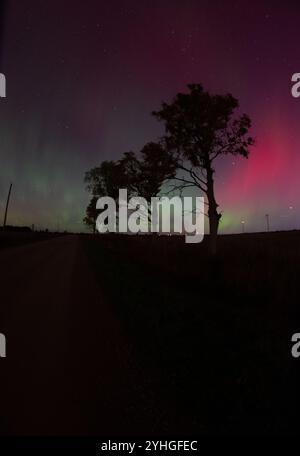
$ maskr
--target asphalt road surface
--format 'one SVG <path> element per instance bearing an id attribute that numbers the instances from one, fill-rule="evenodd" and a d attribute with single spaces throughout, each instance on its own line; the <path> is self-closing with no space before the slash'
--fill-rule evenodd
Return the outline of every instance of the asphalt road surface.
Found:
<path id="1" fill-rule="evenodd" d="M 5 334 L 7 341 L 7 358 L 0 358 L 0 434 L 5 435 L 55 435 L 150 434 L 163 432 L 166 410 L 153 390 L 148 387 L 148 373 L 141 371 L 128 335 L 101 291 L 101 285 L 95 277 L 79 236 L 63 236 L 55 239 L 3 250 L 0 254 L 1 293 L 0 298 L 0 332 Z M 175 416 L 175 412 L 169 408 L 167 414 Z"/>

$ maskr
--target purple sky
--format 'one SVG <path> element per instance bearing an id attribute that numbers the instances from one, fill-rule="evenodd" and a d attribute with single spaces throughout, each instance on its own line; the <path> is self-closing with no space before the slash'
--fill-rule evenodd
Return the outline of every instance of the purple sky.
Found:
<path id="1" fill-rule="evenodd" d="M 252 133 L 258 142 L 248 160 L 227 158 L 217 166 L 217 197 L 224 215 L 221 228 L 224 232 L 239 232 L 244 218 L 248 230 L 265 230 L 265 213 L 270 213 L 271 229 L 300 228 L 300 185 L 298 174 L 300 167 L 300 101 L 290 95 L 292 74 L 300 71 L 298 44 L 300 3 L 293 1 L 176 1 L 172 0 L 78 1 L 7 0 L 2 16 L 1 72 L 6 74 L 8 98 L 0 100 L 1 157 L 0 180 L 0 212 L 3 208 L 10 180 L 14 184 L 8 223 L 35 225 L 41 227 L 81 230 L 84 211 L 88 198 L 83 182 L 84 172 L 105 159 L 118 159 L 124 151 L 138 150 L 148 141 L 157 139 L 162 133 L 162 126 L 150 115 L 151 111 L 158 109 L 162 100 L 169 101 L 179 91 L 184 91 L 187 83 L 200 82 L 211 92 L 220 93 L 230 92 L 239 99 L 241 111 L 249 114 L 253 121 Z"/>

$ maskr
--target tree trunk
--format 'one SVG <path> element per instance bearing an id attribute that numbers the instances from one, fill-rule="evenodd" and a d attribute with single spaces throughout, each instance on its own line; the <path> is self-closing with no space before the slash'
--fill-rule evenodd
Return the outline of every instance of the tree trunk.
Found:
<path id="1" fill-rule="evenodd" d="M 212 255 L 215 256 L 217 252 L 217 236 L 218 232 L 219 222 L 221 215 L 217 213 L 217 211 L 212 212 L 214 213 L 209 214 L 209 228 L 210 246 L 210 250 Z"/>
<path id="2" fill-rule="evenodd" d="M 213 175 L 214 171 L 212 167 L 210 162 L 206 166 L 207 176 L 207 192 L 208 206 L 209 228 L 210 250 L 212 255 L 215 256 L 217 252 L 217 237 L 219 224 L 221 216 L 217 210 L 218 206 L 215 199 L 214 192 L 214 182 Z"/>

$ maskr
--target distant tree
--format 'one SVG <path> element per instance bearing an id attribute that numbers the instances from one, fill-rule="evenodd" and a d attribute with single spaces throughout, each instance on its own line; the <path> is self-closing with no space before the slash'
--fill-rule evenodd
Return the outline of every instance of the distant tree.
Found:
<path id="1" fill-rule="evenodd" d="M 221 215 L 218 211 L 218 205 L 215 198 L 214 179 L 214 162 L 217 157 L 229 154 L 242 156 L 247 158 L 249 153 L 249 147 L 254 144 L 254 140 L 247 134 L 252 122 L 246 114 L 239 116 L 234 116 L 235 111 L 239 106 L 238 100 L 230 94 L 224 95 L 212 95 L 199 84 L 188 84 L 189 93 L 178 93 L 170 104 L 163 103 L 161 110 L 153 112 L 154 117 L 165 123 L 165 131 L 164 142 L 167 154 L 172 153 L 177 162 L 178 169 L 183 171 L 182 175 L 177 174 L 175 179 L 180 183 L 173 188 L 181 189 L 192 186 L 198 187 L 206 195 L 208 207 L 209 229 L 212 254 L 216 253 L 218 229 Z"/>
<path id="2" fill-rule="evenodd" d="M 100 211 L 96 209 L 97 197 L 93 196 L 90 201 L 89 204 L 86 209 L 86 215 L 83 220 L 83 221 L 89 228 L 93 230 L 93 233 L 97 232 L 96 231 L 96 223 L 97 217 Z"/>
<path id="3" fill-rule="evenodd" d="M 119 195 L 119 190 L 124 184 L 122 171 L 119 163 L 115 161 L 104 161 L 97 167 L 95 167 L 85 173 L 84 181 L 86 185 L 86 189 L 88 190 L 92 197 L 86 209 L 86 215 L 83 221 L 88 227 L 92 228 L 95 234 L 96 229 L 96 223 L 97 217 L 101 211 L 96 208 L 97 200 L 103 196 L 109 196 L 116 200 Z"/>

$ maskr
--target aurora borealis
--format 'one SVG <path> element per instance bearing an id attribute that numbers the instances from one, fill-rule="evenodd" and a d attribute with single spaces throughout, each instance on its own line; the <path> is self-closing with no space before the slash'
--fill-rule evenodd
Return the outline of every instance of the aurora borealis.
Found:
<path id="1" fill-rule="evenodd" d="M 230 92 L 239 99 L 241 111 L 249 114 L 253 122 L 252 134 L 257 140 L 248 160 L 227 157 L 218 163 L 216 177 L 216 195 L 222 211 L 221 232 L 241 232 L 241 219 L 248 231 L 261 231 L 266 229 L 265 213 L 269 213 L 271 230 L 300 228 L 300 182 L 298 176 L 300 165 L 300 101 L 291 96 L 291 75 L 300 71 L 297 46 L 299 6 L 296 1 L 258 1 L 254 2 L 238 1 L 175 0 L 79 1 L 6 0 L 2 11 L 1 72 L 5 74 L 7 82 L 7 98 L 0 100 L 1 163 L 0 174 L 0 210 L 2 215 L 9 183 L 14 182 L 8 223 L 53 229 L 84 230 L 82 220 L 89 197 L 84 189 L 83 178 L 85 171 L 106 159 L 117 159 L 125 151 L 138 150 L 148 141 L 157 139 L 162 133 L 162 126 L 149 114 L 159 107 L 162 100 L 168 101 L 179 91 L 184 91 L 187 83 L 200 82 L 211 92 L 220 93 Z"/>

